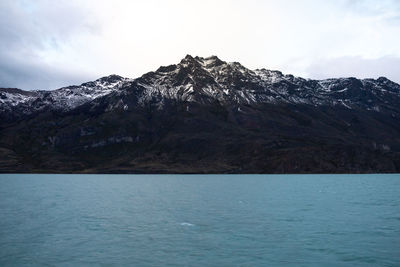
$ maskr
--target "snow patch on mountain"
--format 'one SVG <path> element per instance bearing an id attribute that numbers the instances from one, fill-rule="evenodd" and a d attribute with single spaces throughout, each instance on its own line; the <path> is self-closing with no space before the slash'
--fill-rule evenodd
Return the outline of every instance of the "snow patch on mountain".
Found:
<path id="1" fill-rule="evenodd" d="M 72 86 L 64 87 L 56 90 L 48 91 L 43 90 L 27 91 L 16 89 L 0 89 L 0 108 L 3 110 L 10 110 L 14 107 L 23 113 L 29 114 L 35 111 L 39 111 L 48 108 L 59 110 L 67 111 L 95 99 L 119 90 L 127 83 L 133 80 L 116 75 L 110 75 L 94 81 Z"/>

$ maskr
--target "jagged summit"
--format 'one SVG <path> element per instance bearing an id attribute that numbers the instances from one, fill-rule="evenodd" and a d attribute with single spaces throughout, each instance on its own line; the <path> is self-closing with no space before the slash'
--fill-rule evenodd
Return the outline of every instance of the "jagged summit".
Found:
<path id="1" fill-rule="evenodd" d="M 227 63 L 219 59 L 217 56 L 203 57 L 196 56 L 194 57 L 190 55 L 186 55 L 180 62 L 178 65 L 182 67 L 201 68 L 205 68 L 207 69 L 220 66 L 226 64 L 228 64 Z"/>
<path id="2" fill-rule="evenodd" d="M 201 64 L 205 67 L 207 68 L 220 66 L 224 64 L 228 64 L 224 61 L 220 60 L 217 56 L 214 55 L 209 57 L 204 58 L 196 56 L 195 59 Z"/>
<path id="3" fill-rule="evenodd" d="M 95 81 L 104 82 L 112 83 L 117 82 L 125 79 L 127 79 L 123 77 L 115 74 L 111 74 L 111 75 L 103 77 L 100 78 Z"/>
<path id="4" fill-rule="evenodd" d="M 228 63 L 224 61 L 223 61 L 216 56 L 214 55 L 207 57 L 202 57 L 196 56 L 194 57 L 188 54 L 177 64 L 182 67 L 189 67 L 196 68 L 200 67 L 203 68 L 208 69 L 216 67 L 223 65 L 227 65 Z M 234 63 L 231 63 L 231 64 L 235 64 Z M 238 64 L 239 63 L 235 63 L 236 64 Z"/>

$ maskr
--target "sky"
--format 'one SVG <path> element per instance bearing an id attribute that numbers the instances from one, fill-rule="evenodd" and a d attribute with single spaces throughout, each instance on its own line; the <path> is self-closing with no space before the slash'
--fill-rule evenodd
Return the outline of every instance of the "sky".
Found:
<path id="1" fill-rule="evenodd" d="M 204 57 L 215 55 L 227 62 L 236 61 L 251 69 L 262 68 L 272 69 L 307 78 L 318 79 L 341 77 L 376 78 L 383 76 L 400 83 L 400 1 L 394 0 L 162 0 L 108 0 L 0 0 L 0 87 L 15 87 L 28 90 L 39 89 L 54 89 L 73 84 L 78 84 L 112 74 L 118 74 L 125 77 L 136 78 L 163 65 L 177 64 L 186 54 Z"/>

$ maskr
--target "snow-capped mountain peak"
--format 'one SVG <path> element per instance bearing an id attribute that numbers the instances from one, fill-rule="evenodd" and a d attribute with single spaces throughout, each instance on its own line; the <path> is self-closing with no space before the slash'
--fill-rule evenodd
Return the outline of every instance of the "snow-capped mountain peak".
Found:
<path id="1" fill-rule="evenodd" d="M 125 78 L 114 74 L 80 85 L 70 86 L 51 91 L 26 91 L 15 89 L 0 89 L 0 110 L 5 111 L 17 111 L 28 114 L 38 111 L 50 109 L 67 111 L 84 104 L 117 92 L 117 97 L 121 97 L 134 94 L 135 103 L 126 103 L 122 99 L 118 100 L 119 105 L 110 105 L 114 107 L 121 107 L 126 108 L 133 105 L 142 105 L 150 101 L 158 103 L 161 109 L 165 99 L 204 103 L 210 103 L 217 100 L 221 103 L 233 104 L 237 105 L 266 103 L 277 104 L 281 103 L 302 104 L 317 106 L 336 106 L 348 109 L 358 108 L 381 112 L 385 110 L 397 114 L 400 103 L 400 86 L 386 78 L 370 79 L 343 78 L 319 80 L 305 79 L 291 75 L 286 75 L 279 71 L 263 69 L 250 70 L 237 62 L 225 62 L 216 56 L 202 57 L 187 55 L 177 64 L 159 67 L 156 71 L 147 73 L 136 79 Z"/>

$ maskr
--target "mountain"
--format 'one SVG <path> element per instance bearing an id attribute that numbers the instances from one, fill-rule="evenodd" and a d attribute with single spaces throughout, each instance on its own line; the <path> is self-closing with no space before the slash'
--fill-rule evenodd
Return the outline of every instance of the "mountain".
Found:
<path id="1" fill-rule="evenodd" d="M 227 63 L 214 56 L 205 58 L 188 55 L 177 64 L 161 67 L 136 79 L 130 79 L 112 75 L 79 85 L 66 87 L 51 91 L 25 91 L 13 88 L 0 88 L 0 171 L 5 172 L 169 173 L 349 173 L 398 172 L 400 168 L 400 86 L 386 78 L 368 79 L 345 78 L 320 80 L 304 79 L 276 71 L 263 69 L 251 70 L 237 62 Z"/>
<path id="2" fill-rule="evenodd" d="M 8 119 L 24 118 L 24 116 L 39 113 L 48 110 L 53 110 L 66 111 L 71 110 L 83 104 L 99 97 L 104 96 L 118 90 L 120 86 L 130 80 L 117 75 L 109 75 L 111 76 L 101 78 L 95 81 L 84 83 L 79 86 L 70 86 L 51 91 L 26 91 L 14 88 L 0 88 L 0 115 L 3 120 Z"/>

